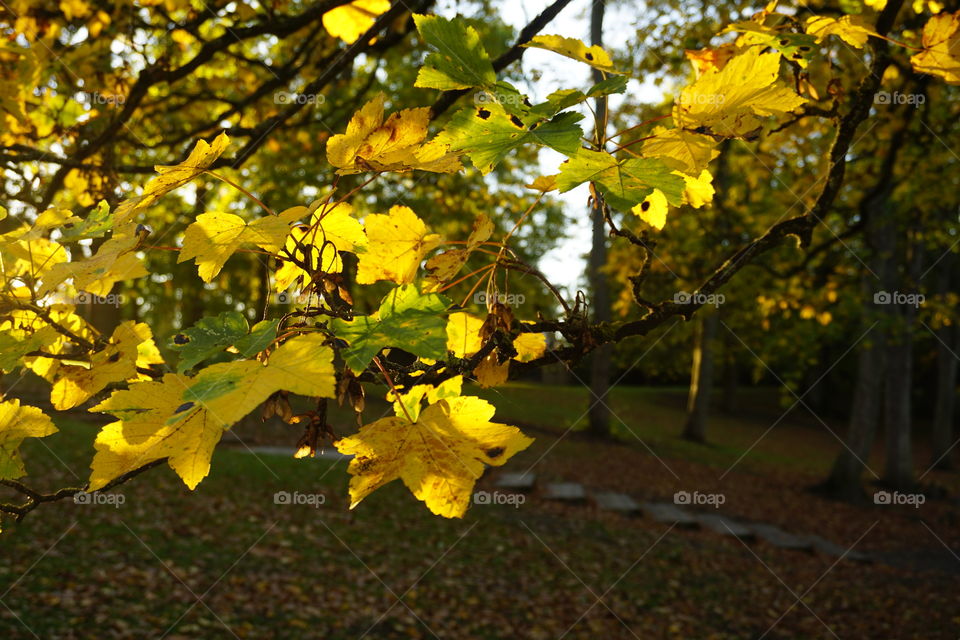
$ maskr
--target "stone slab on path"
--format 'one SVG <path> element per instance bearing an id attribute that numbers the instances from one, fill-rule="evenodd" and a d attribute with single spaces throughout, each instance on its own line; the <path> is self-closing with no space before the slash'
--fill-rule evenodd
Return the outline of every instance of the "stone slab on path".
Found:
<path id="1" fill-rule="evenodd" d="M 716 514 L 697 514 L 696 518 L 701 525 L 721 535 L 734 536 L 738 538 L 754 538 L 754 532 L 751 528 L 741 523 L 726 517 Z"/>
<path id="2" fill-rule="evenodd" d="M 570 502 L 578 502 L 586 500 L 586 491 L 582 484 L 569 482 L 560 482 L 558 483 L 551 483 L 546 485 L 544 495 L 544 499 Z"/>
<path id="3" fill-rule="evenodd" d="M 693 514 L 670 503 L 652 503 L 648 502 L 641 505 L 641 509 L 645 515 L 658 522 L 669 524 L 673 524 L 679 527 L 685 527 L 692 528 L 700 526 Z"/>
<path id="4" fill-rule="evenodd" d="M 787 532 L 773 525 L 760 523 L 751 523 L 749 526 L 757 536 L 771 545 L 784 549 L 809 551 L 814 549 L 815 545 L 810 536 L 796 535 Z"/>
<path id="5" fill-rule="evenodd" d="M 505 472 L 499 474 L 494 484 L 498 488 L 519 491 L 529 491 L 533 489 L 536 481 L 536 474 L 532 473 Z"/>
<path id="6" fill-rule="evenodd" d="M 592 494 L 592 497 L 598 507 L 603 510 L 617 512 L 625 514 L 633 514 L 640 511 L 640 505 L 628 495 L 622 493 L 612 492 L 600 492 Z"/>

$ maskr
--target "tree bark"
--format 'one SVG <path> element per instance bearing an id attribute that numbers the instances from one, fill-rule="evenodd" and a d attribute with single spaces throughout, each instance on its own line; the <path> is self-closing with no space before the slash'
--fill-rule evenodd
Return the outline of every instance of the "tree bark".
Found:
<path id="1" fill-rule="evenodd" d="M 713 341 L 716 335 L 719 323 L 719 314 L 715 312 L 699 316 L 695 330 L 695 341 L 688 399 L 687 420 L 682 436 L 685 439 L 701 443 L 706 442 L 706 431 L 714 372 L 714 364 Z"/>
<path id="2" fill-rule="evenodd" d="M 604 269 L 607 262 L 607 234 L 602 202 L 595 198 L 591 201 L 592 244 L 588 264 L 588 276 L 592 297 L 592 309 L 595 322 L 608 322 L 612 319 L 609 285 Z M 589 369 L 591 397 L 589 398 L 588 427 L 590 433 L 604 437 L 610 434 L 610 413 L 607 396 L 610 388 L 612 345 L 606 345 L 594 351 L 590 358 Z M 606 0 L 597 0 L 592 4 L 591 17 L 591 44 L 603 46 L 603 24 Z M 606 98 L 597 98 L 595 109 L 597 118 L 596 139 L 601 149 L 605 144 L 607 110 Z M 602 72 L 593 68 L 593 82 L 602 81 Z"/>
<path id="3" fill-rule="evenodd" d="M 938 366 L 936 388 L 935 406 L 931 438 L 931 465 L 935 468 L 943 470 L 951 470 L 955 468 L 951 455 L 955 437 L 954 424 L 958 364 L 957 353 L 960 353 L 960 329 L 955 325 L 939 327 L 935 333 L 937 340 L 937 360 Z M 956 265 L 951 254 L 943 259 L 944 264 L 939 277 L 938 292 L 942 294 L 949 291 L 951 269 Z"/>

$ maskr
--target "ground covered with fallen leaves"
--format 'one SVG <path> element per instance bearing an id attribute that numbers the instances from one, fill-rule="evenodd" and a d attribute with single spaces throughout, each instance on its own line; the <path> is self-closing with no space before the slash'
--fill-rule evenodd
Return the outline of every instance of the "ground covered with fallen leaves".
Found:
<path id="1" fill-rule="evenodd" d="M 293 444 L 299 434 L 287 427 L 244 425 L 215 451 L 211 476 L 192 493 L 165 467 L 157 468 L 117 489 L 124 504 L 80 505 L 67 501 L 43 506 L 0 536 L 0 638 L 325 638 L 329 639 L 460 638 L 957 638 L 960 634 L 960 484 L 956 474 L 927 471 L 920 445 L 916 464 L 924 485 L 943 494 L 918 508 L 839 504 L 806 490 L 820 480 L 840 444 L 827 428 L 842 434 L 842 427 L 791 415 L 766 432 L 779 416 L 777 404 L 735 416 L 718 416 L 711 426 L 711 446 L 692 445 L 675 438 L 682 423 L 682 393 L 617 388 L 610 400 L 621 440 L 601 443 L 580 434 L 587 391 L 514 385 L 489 395 L 499 409 L 498 419 L 521 425 L 537 442 L 507 465 L 506 470 L 537 472 L 538 488 L 520 505 L 473 505 L 463 520 L 435 518 L 397 482 L 371 495 L 355 511 L 348 511 L 346 464 L 248 453 L 247 444 Z M 720 512 L 743 520 L 767 522 L 794 533 L 813 533 L 874 558 L 869 564 L 811 552 L 781 550 L 768 544 L 599 511 L 593 504 L 557 504 L 542 498 L 544 482 L 577 481 L 591 489 L 621 490 L 639 500 L 671 501 L 676 490 L 725 495 Z M 27 466 L 50 485 L 83 484 L 97 425 L 73 416 L 57 420 L 62 432 L 26 449 Z M 302 504 L 275 504 L 276 492 L 300 492 Z M 477 489 L 493 491 L 494 471 L 481 480 Z M 338 431 L 350 433 L 349 418 L 338 414 Z M 879 473 L 882 459 L 867 461 Z"/>

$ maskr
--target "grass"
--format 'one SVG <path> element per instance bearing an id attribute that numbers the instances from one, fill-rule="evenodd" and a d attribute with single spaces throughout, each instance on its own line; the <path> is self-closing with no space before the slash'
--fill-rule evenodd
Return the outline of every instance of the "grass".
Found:
<path id="1" fill-rule="evenodd" d="M 741 543 L 704 532 L 679 533 L 653 522 L 546 503 L 535 495 L 520 508 L 475 505 L 462 521 L 433 517 L 399 482 L 384 486 L 353 511 L 348 509 L 346 464 L 324 460 L 297 461 L 285 456 L 255 456 L 225 444 L 215 451 L 211 475 L 192 493 L 165 467 L 155 469 L 116 490 L 126 501 L 119 507 L 61 502 L 43 506 L 0 537 L 0 638 L 329 638 L 335 640 L 414 638 L 557 638 L 570 629 L 567 638 L 695 637 L 742 638 L 760 636 L 794 600 L 781 583 L 810 586 L 832 563 L 832 559 L 761 548 L 749 553 Z M 647 445 L 688 478 L 691 473 L 711 475 L 728 466 L 774 421 L 720 417 L 709 425 L 711 437 L 726 446 L 700 447 L 676 438 L 682 419 L 683 395 L 679 391 L 616 388 L 609 405 L 627 428 L 621 445 L 596 445 L 574 434 L 557 440 L 586 409 L 587 390 L 516 385 L 479 393 L 495 400 L 499 420 L 527 424 L 538 442 L 510 464 L 516 470 L 538 463 L 546 475 L 582 473 L 584 483 L 621 483 L 630 488 L 666 475 L 646 449 Z M 929 589 L 894 591 L 888 569 L 839 564 L 805 601 L 842 637 L 897 637 L 874 618 L 863 628 L 862 615 L 873 603 L 897 598 L 921 637 L 943 637 L 957 597 L 928 577 Z M 786 466 L 801 473 L 819 472 L 829 460 L 831 437 L 798 421 L 785 420 L 748 453 L 730 491 L 754 489 L 756 474 L 769 479 Z M 81 483 L 86 476 L 97 424 L 59 416 L 60 434 L 25 446 L 26 464 L 45 489 Z M 796 606 L 768 637 L 820 637 L 826 631 L 805 611 Z M 323 496 L 322 506 L 274 504 L 279 491 Z M 758 488 L 779 499 L 784 488 L 772 481 Z M 858 525 L 875 515 L 858 511 L 845 519 Z M 763 392 L 749 404 L 777 407 Z M 371 399 L 370 417 L 385 407 Z M 777 576 L 758 565 L 756 552 Z M 338 427 L 349 417 L 337 414 Z M 813 507 L 794 507 L 802 515 Z M 491 489 L 489 477 L 479 485 Z"/>

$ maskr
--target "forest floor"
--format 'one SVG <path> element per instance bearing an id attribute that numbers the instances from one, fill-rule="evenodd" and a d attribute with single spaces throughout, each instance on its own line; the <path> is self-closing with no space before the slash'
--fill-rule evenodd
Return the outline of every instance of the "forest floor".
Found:
<path id="1" fill-rule="evenodd" d="M 659 389 L 616 388 L 609 399 L 620 439 L 602 443 L 581 434 L 587 390 L 517 384 L 485 393 L 498 407 L 497 420 L 520 425 L 536 442 L 505 465 L 505 471 L 535 471 L 539 486 L 518 505 L 473 505 L 463 520 L 435 518 L 397 481 L 377 491 L 353 511 L 348 510 L 346 463 L 251 454 L 253 445 L 293 445 L 299 434 L 288 426 L 245 423 L 215 451 L 211 475 L 192 493 L 166 467 L 155 469 L 116 490 L 124 504 L 78 505 L 68 501 L 44 505 L 0 536 L 0 638 L 324 638 L 338 640 L 412 638 L 544 639 L 571 638 L 953 638 L 960 636 L 960 474 L 927 470 L 927 457 L 918 445 L 917 474 L 931 494 L 920 507 L 837 503 L 807 490 L 823 478 L 840 446 L 841 426 L 811 416 L 787 415 L 770 392 L 744 392 L 737 415 L 717 415 L 709 425 L 710 445 L 696 445 L 677 438 L 683 418 L 683 392 Z M 768 522 L 792 533 L 812 533 L 877 560 L 871 563 L 802 551 L 600 511 L 589 503 L 570 506 L 543 499 L 543 483 L 560 480 L 627 493 L 639 501 L 671 502 L 676 491 L 724 495 L 719 512 L 746 521 Z M 25 446 L 26 463 L 46 489 L 84 482 L 97 423 L 72 413 L 57 420 L 62 433 Z M 302 504 L 275 504 L 276 492 L 300 492 Z M 351 417 L 339 411 L 332 416 L 339 431 L 349 432 Z M 497 470 L 490 470 L 476 488 L 492 492 Z M 385 405 L 371 400 L 366 421 L 377 418 Z M 883 466 L 879 450 L 867 463 L 879 474 Z"/>

